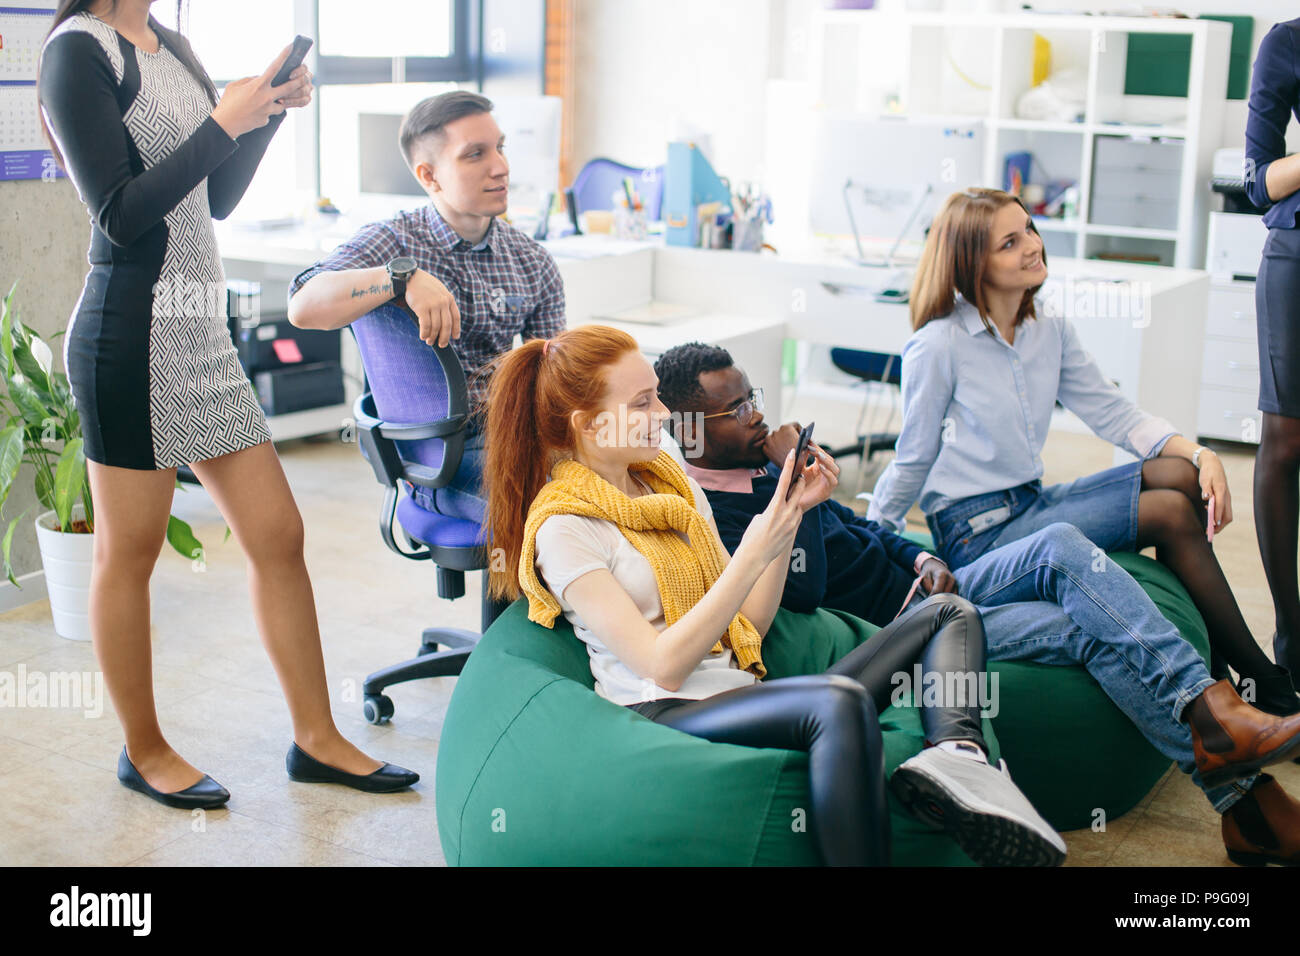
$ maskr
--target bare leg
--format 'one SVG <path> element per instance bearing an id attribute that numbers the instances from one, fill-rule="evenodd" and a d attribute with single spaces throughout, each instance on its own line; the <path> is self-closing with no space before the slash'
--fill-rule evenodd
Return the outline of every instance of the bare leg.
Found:
<path id="1" fill-rule="evenodd" d="M 175 481 L 175 469 L 148 471 L 103 465 L 92 461 L 86 463 L 95 509 L 94 558 L 91 577 L 89 614 L 94 648 L 124 734 L 128 757 L 150 786 L 166 794 L 187 788 L 201 781 L 204 774 L 180 757 L 164 739 L 158 720 L 153 692 L 149 581 L 165 537 Z"/>
<path id="2" fill-rule="evenodd" d="M 1184 459 L 1155 459 L 1145 461 L 1139 503 L 1138 549 L 1155 545 L 1157 559 L 1174 573 L 1185 587 L 1206 623 L 1211 643 L 1224 662 L 1241 676 L 1260 680 L 1274 675 L 1277 671 L 1252 636 L 1205 534 L 1206 504 L 1201 498 L 1196 469 Z"/>
<path id="3" fill-rule="evenodd" d="M 269 442 L 193 465 L 193 471 L 217 504 L 248 559 L 250 591 L 259 632 L 285 694 L 292 719 L 295 743 L 310 756 L 345 772 L 366 775 L 382 767 L 340 735 L 332 717 L 313 594 L 303 555 L 304 527 L 276 453 Z"/>

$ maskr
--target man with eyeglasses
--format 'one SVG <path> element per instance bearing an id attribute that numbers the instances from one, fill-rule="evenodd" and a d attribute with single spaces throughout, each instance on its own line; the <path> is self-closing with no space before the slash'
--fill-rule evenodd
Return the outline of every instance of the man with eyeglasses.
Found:
<path id="1" fill-rule="evenodd" d="M 685 455 L 685 470 L 706 490 L 723 543 L 734 552 L 752 518 L 764 510 L 776 488 L 782 461 L 797 442 L 800 426 L 794 422 L 771 430 L 763 419 L 763 389 L 753 389 L 745 372 L 734 365 L 726 349 L 692 342 L 666 351 L 655 364 L 660 398 L 673 414 L 678 441 Z M 879 626 L 891 621 L 908 600 L 919 596 L 912 579 L 922 578 L 929 593 L 954 589 L 946 565 L 914 543 L 830 500 L 805 514 L 795 540 L 795 554 L 803 558 L 797 573 L 788 574 L 782 605 L 791 610 L 809 612 L 821 606 L 841 607 Z"/>
<path id="2" fill-rule="evenodd" d="M 824 607 L 846 611 L 881 627 L 938 591 L 959 593 L 980 608 L 989 661 L 1019 659 L 1054 665 L 1082 664 L 1153 745 L 1190 774 L 1209 755 L 1205 742 L 1221 731 L 1234 740 L 1252 739 L 1253 714 L 1230 732 L 1216 724 L 1205 700 L 1215 688 L 1203 663 L 1132 578 L 1072 526 L 1057 524 L 990 552 L 954 572 L 916 544 L 832 501 L 826 501 L 805 513 L 794 543 L 781 606 L 802 613 Z M 733 553 L 752 519 L 764 511 L 775 491 L 781 463 L 797 441 L 799 426 L 791 423 L 771 430 L 763 420 L 761 397 L 724 349 L 692 342 L 666 351 L 655 364 L 660 398 L 673 414 L 672 422 L 686 457 L 686 471 L 705 490 L 723 544 Z M 1211 787 L 1192 775 L 1222 819 L 1224 844 L 1235 858 L 1294 865 L 1300 861 L 1300 805 L 1269 774 L 1261 773 Z M 912 760 L 931 762 L 917 771 L 943 775 L 929 747 Z"/>

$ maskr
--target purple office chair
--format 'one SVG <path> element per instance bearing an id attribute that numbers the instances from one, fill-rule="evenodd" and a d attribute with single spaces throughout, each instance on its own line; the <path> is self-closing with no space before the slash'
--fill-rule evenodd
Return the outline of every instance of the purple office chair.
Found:
<path id="1" fill-rule="evenodd" d="M 489 561 L 481 523 L 464 517 L 463 509 L 441 508 L 438 497 L 460 468 L 469 413 L 465 373 L 451 347 L 430 347 L 419 339 L 416 319 L 404 308 L 390 302 L 361 317 L 351 325 L 362 359 L 369 390 L 356 399 L 354 415 L 361 452 L 386 490 L 380 521 L 380 534 L 389 549 L 410 560 L 430 560 L 436 567 L 438 597 L 453 600 L 465 594 L 465 571 L 486 570 Z M 428 677 L 458 675 L 481 634 L 461 629 L 435 626 L 423 630 L 417 657 L 368 675 L 363 688 L 365 717 L 370 723 L 383 724 L 394 714 L 393 701 L 382 692 L 388 685 Z M 480 627 L 485 630 L 507 605 L 489 599 L 484 581 Z M 411 497 L 412 484 L 430 490 L 432 510 Z M 395 517 L 408 547 L 399 546 L 394 532 Z"/>
<path id="2" fill-rule="evenodd" d="M 663 190 L 664 166 L 642 168 L 629 166 L 606 158 L 595 158 L 586 163 L 575 178 L 571 188 L 574 195 L 577 213 L 593 210 L 608 210 L 612 208 L 611 197 L 615 191 L 621 191 L 623 178 L 631 178 L 645 209 L 648 221 L 658 221 L 661 217 Z"/>

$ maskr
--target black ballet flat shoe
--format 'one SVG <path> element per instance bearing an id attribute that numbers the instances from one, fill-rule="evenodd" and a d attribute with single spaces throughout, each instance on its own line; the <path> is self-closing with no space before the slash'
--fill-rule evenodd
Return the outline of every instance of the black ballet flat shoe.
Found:
<path id="1" fill-rule="evenodd" d="M 320 762 L 303 751 L 295 742 L 286 756 L 286 768 L 290 779 L 298 782 L 317 783 L 338 783 L 363 791 L 377 793 L 392 792 L 410 787 L 420 779 L 418 773 L 387 763 L 373 773 L 366 775 L 351 774 Z"/>
<path id="2" fill-rule="evenodd" d="M 230 799 L 230 793 L 207 774 L 198 783 L 181 791 L 166 793 L 156 790 L 140 775 L 130 760 L 124 747 L 119 759 L 117 773 L 119 781 L 128 788 L 142 793 L 167 806 L 184 809 L 214 809 L 222 806 Z"/>

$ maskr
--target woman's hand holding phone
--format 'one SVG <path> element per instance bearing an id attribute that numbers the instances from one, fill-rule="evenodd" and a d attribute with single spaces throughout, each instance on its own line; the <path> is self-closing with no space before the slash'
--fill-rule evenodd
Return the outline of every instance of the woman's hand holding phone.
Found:
<path id="1" fill-rule="evenodd" d="M 278 115 L 287 109 L 307 105 L 312 97 L 311 74 L 303 64 L 291 71 L 287 84 L 272 87 L 272 80 L 294 49 L 291 43 L 276 58 L 262 75 L 233 81 L 226 86 L 219 102 L 212 112 L 212 117 L 232 139 L 266 125 L 271 116 Z"/>
<path id="2" fill-rule="evenodd" d="M 765 566 L 777 558 L 788 554 L 802 518 L 801 493 L 804 483 L 804 475 L 795 473 L 795 452 L 791 451 L 787 454 L 777 488 L 766 509 L 752 519 L 736 552 L 738 558 L 742 552 L 754 554 L 761 566 Z M 787 492 L 794 484 L 794 492 L 787 499 Z"/>

